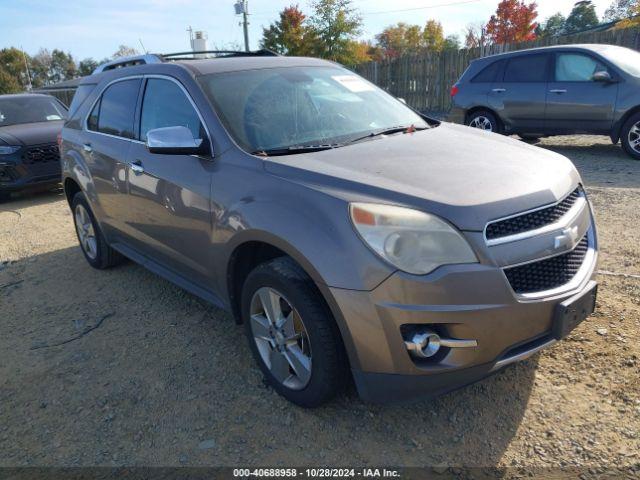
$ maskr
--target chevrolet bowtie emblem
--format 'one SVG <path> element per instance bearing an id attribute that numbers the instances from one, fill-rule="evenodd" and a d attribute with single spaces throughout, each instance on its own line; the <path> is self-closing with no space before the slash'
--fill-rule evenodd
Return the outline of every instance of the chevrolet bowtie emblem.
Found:
<path id="1" fill-rule="evenodd" d="M 578 239 L 578 226 L 574 226 L 572 227 L 568 227 L 562 230 L 562 234 L 555 237 L 554 240 L 554 249 L 567 248 L 571 248 L 575 244 Z"/>

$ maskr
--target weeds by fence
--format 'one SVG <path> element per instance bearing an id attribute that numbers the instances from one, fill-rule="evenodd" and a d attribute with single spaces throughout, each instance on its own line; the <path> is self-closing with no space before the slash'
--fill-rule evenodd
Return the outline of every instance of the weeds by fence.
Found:
<path id="1" fill-rule="evenodd" d="M 436 53 L 424 53 L 408 55 L 388 61 L 364 63 L 356 67 L 355 71 L 369 80 L 398 97 L 404 98 L 410 106 L 422 111 L 447 111 L 451 108 L 450 88 L 462 74 L 472 60 L 489 55 L 510 51 L 551 45 L 592 43 L 620 45 L 640 51 L 640 28 L 629 28 L 599 32 L 589 32 L 568 36 L 542 38 L 536 41 L 513 44 L 504 44 Z"/>

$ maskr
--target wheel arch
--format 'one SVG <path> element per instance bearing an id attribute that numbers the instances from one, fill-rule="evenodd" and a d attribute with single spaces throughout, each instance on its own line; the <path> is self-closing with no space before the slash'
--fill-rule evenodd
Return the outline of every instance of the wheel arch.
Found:
<path id="1" fill-rule="evenodd" d="M 468 120 L 474 113 L 482 111 L 486 111 L 490 113 L 495 117 L 498 122 L 501 129 L 504 129 L 504 123 L 499 114 L 493 109 L 489 107 L 483 106 L 476 106 L 469 108 L 466 112 L 464 121 L 465 125 L 468 125 Z"/>
<path id="2" fill-rule="evenodd" d="M 317 287 L 326 285 L 320 274 L 306 258 L 302 253 L 286 241 L 272 234 L 262 231 L 244 231 L 231 247 L 226 266 L 226 278 L 227 290 L 231 310 L 237 323 L 242 323 L 239 306 L 241 289 L 248 274 L 259 264 L 281 256 L 288 256 L 294 260 L 312 280 Z"/>
<path id="3" fill-rule="evenodd" d="M 226 269 L 226 279 L 229 307 L 236 323 L 243 324 L 241 314 L 241 291 L 248 274 L 259 264 L 269 260 L 283 256 L 287 256 L 297 263 L 301 268 L 312 280 L 317 291 L 332 314 L 337 325 L 351 366 L 357 366 L 358 362 L 354 344 L 348 327 L 340 309 L 329 288 L 318 271 L 304 255 L 285 240 L 266 232 L 252 232 L 251 235 L 244 234 L 242 240 L 236 241 L 228 258 Z"/>
<path id="4" fill-rule="evenodd" d="M 624 125 L 630 117 L 640 112 L 640 105 L 637 105 L 626 112 L 614 125 L 610 134 L 611 141 L 615 144 L 620 140 L 622 132 L 621 132 Z"/>
<path id="5" fill-rule="evenodd" d="M 74 179 L 70 177 L 65 177 L 63 184 L 63 189 L 69 206 L 71 206 L 74 197 L 77 193 L 82 191 L 80 186 Z"/>

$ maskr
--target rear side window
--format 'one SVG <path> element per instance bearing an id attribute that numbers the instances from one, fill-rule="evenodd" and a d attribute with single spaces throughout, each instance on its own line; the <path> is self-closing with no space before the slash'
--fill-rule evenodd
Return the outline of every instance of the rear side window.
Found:
<path id="1" fill-rule="evenodd" d="M 95 107 L 90 116 L 88 126 L 91 130 L 91 118 L 97 114 L 97 131 L 107 134 L 127 138 L 133 138 L 134 119 L 137 99 L 141 79 L 130 79 L 115 83 L 108 87 L 103 93 L 99 102 L 99 109 L 96 113 Z"/>
<path id="2" fill-rule="evenodd" d="M 95 104 L 88 118 L 87 123 L 87 127 L 89 130 L 96 131 L 98 130 L 98 117 L 100 106 L 100 98 Z"/>
<path id="3" fill-rule="evenodd" d="M 85 84 L 77 87 L 72 100 L 71 104 L 69 108 L 69 118 L 71 118 L 86 99 L 96 86 L 95 84 Z"/>
<path id="4" fill-rule="evenodd" d="M 546 82 L 547 63 L 548 55 L 527 55 L 509 59 L 506 66 L 504 76 L 504 82 Z"/>
<path id="5" fill-rule="evenodd" d="M 609 71 L 603 64 L 592 57 L 587 55 L 575 53 L 561 53 L 556 56 L 555 75 L 555 80 L 559 82 L 588 82 L 593 80 L 593 74 L 599 71 Z"/>
<path id="6" fill-rule="evenodd" d="M 499 72 L 501 71 L 502 66 L 504 62 L 502 61 L 496 61 L 486 67 L 472 79 L 472 83 L 491 83 L 495 81 Z"/>
<path id="7" fill-rule="evenodd" d="M 204 132 L 198 114 L 185 94 L 177 84 L 169 80 L 151 78 L 147 82 L 142 107 L 140 131 L 141 140 L 145 141 L 149 130 L 166 127 L 181 126 L 187 127 L 192 133 L 194 138 L 204 138 Z"/>

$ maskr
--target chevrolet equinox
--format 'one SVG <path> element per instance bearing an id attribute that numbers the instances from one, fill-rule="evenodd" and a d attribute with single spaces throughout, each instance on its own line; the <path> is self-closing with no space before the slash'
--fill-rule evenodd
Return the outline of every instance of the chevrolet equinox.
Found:
<path id="1" fill-rule="evenodd" d="M 276 391 L 299 406 L 312 407 L 328 401 L 352 379 L 362 399 L 378 402 L 422 398 L 447 392 L 487 376 L 562 339 L 595 308 L 597 241 L 592 212 L 575 167 L 563 156 L 498 135 L 423 117 L 400 101 L 335 63 L 311 58 L 281 57 L 263 51 L 204 59 L 166 56 L 104 70 L 82 80 L 61 137 L 64 187 L 83 254 L 90 265 L 102 270 L 127 257 L 203 299 L 230 311 L 239 324 L 244 324 L 250 348 L 263 374 Z"/>

